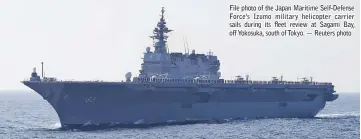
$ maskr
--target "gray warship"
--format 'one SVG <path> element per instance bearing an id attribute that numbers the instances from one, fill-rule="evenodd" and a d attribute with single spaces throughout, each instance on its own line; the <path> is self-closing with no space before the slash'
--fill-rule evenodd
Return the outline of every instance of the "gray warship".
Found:
<path id="1" fill-rule="evenodd" d="M 275 77 L 265 81 L 249 80 L 249 76 L 239 76 L 235 79 L 229 80 L 221 79 L 220 68 L 220 61 L 211 51 L 207 54 L 199 54 L 194 50 L 183 53 L 169 52 L 167 46 L 168 33 L 172 31 L 166 27 L 163 7 L 160 20 L 153 31 L 154 51 L 149 47 L 145 48 L 144 56 L 139 75 L 133 78 L 130 72 L 125 74 L 125 81 L 116 82 L 94 81 L 64 81 L 49 77 L 44 77 L 42 69 L 41 78 L 37 73 L 35 68 L 30 78 L 21 82 L 40 95 L 55 109 L 62 127 L 76 127 L 90 125 L 138 124 L 148 124 L 195 121 L 216 120 L 243 118 L 256 118 L 313 117 L 325 107 L 327 101 L 335 101 L 338 97 L 332 83 L 312 81 L 312 78 L 305 78 L 301 81 L 288 81 Z"/>

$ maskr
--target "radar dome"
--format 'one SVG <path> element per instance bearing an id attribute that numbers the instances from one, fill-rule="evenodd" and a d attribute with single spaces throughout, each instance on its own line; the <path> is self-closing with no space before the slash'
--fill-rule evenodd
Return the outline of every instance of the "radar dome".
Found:
<path id="1" fill-rule="evenodd" d="M 192 54 L 195 54 L 195 50 L 192 50 Z"/>
<path id="2" fill-rule="evenodd" d="M 150 53 L 150 47 L 147 47 L 146 50 L 147 53 Z"/>
<path id="3" fill-rule="evenodd" d="M 127 72 L 129 73 L 126 73 L 125 77 L 126 79 L 130 79 L 132 75 L 131 72 Z"/>

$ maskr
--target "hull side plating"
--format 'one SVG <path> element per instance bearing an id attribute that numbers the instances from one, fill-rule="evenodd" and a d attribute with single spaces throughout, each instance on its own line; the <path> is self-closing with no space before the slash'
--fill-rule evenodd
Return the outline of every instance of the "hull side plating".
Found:
<path id="1" fill-rule="evenodd" d="M 217 87 L 200 89 L 179 87 L 172 88 L 158 87 L 150 87 L 146 84 L 106 83 L 75 83 L 53 82 L 24 82 L 24 84 L 30 87 L 51 104 L 57 113 L 62 126 L 71 125 L 98 124 L 123 124 L 146 123 L 162 123 L 170 121 L 175 121 L 180 122 L 190 120 L 220 120 L 232 118 L 247 118 L 270 117 L 314 117 L 318 112 L 324 108 L 326 102 L 324 89 L 300 89 L 292 91 L 285 89 L 281 89 L 276 87 L 267 91 L 257 90 L 247 88 L 231 89 L 225 90 Z"/>

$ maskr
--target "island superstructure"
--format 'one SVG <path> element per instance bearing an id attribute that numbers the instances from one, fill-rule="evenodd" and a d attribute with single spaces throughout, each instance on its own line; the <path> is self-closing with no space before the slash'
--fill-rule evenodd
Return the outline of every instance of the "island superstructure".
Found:
<path id="1" fill-rule="evenodd" d="M 221 79 L 219 58 L 211 52 L 207 54 L 199 54 L 194 50 L 190 53 L 170 53 L 167 48 L 167 33 L 172 32 L 166 25 L 163 8 L 161 9 L 161 17 L 151 37 L 154 41 L 154 52 L 148 46 L 144 53 L 143 62 L 138 76 L 132 78 L 131 72 L 125 73 L 125 82 L 81 81 L 61 81 L 54 78 L 39 76 L 34 68 L 30 80 L 21 82 L 43 97 L 55 110 L 63 127 L 76 127 L 88 125 L 139 124 L 144 124 L 213 120 L 219 120 L 235 118 L 278 117 L 313 117 L 324 108 L 327 101 L 333 101 L 339 97 L 335 92 L 332 83 L 315 82 L 306 78 L 302 81 L 287 81 L 275 77 L 267 81 L 259 81 L 249 80 L 248 76 L 243 77 L 239 76 L 233 80 Z"/>

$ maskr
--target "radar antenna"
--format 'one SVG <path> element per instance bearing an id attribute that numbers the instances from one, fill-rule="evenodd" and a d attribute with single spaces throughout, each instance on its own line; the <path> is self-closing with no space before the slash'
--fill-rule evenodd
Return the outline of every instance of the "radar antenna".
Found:
<path id="1" fill-rule="evenodd" d="M 163 6 L 161 12 L 161 17 L 159 22 L 158 22 L 157 26 L 153 31 L 154 36 L 150 36 L 153 40 L 157 40 L 154 45 L 155 49 L 154 53 L 167 53 L 167 48 L 166 44 L 168 36 L 165 34 L 170 32 L 174 30 L 171 30 L 166 27 L 166 22 L 164 17 L 164 13 L 165 11 Z"/>
<path id="2" fill-rule="evenodd" d="M 42 79 L 44 77 L 43 64 L 43 62 L 41 62 L 42 68 Z"/>
<path id="3" fill-rule="evenodd" d="M 187 51 L 187 54 L 189 54 L 189 49 L 188 44 L 187 37 L 185 37 L 185 43 Z"/>
<path id="4" fill-rule="evenodd" d="M 185 41 L 185 37 L 183 37 L 184 50 L 185 54 L 188 54 Z"/>

